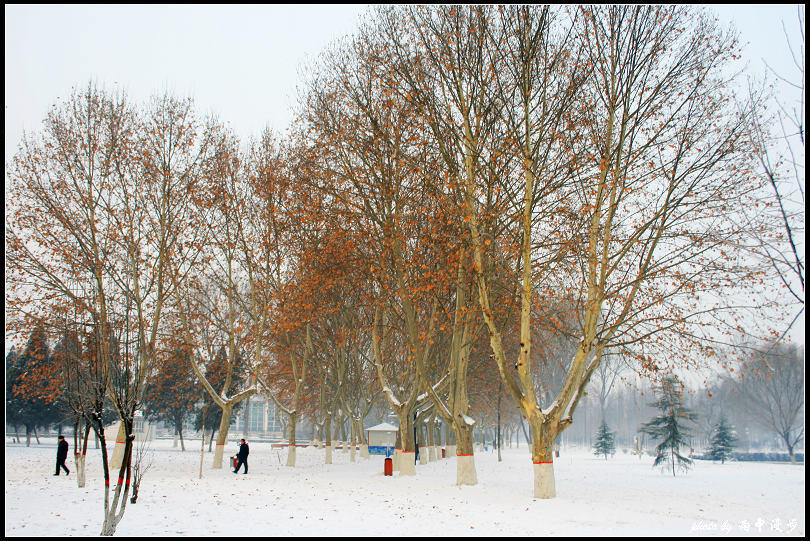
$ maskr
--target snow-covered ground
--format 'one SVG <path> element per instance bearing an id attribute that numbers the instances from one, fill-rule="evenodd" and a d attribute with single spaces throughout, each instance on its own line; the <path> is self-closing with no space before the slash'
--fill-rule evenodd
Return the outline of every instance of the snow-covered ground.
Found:
<path id="1" fill-rule="evenodd" d="M 502 463 L 492 451 L 476 453 L 477 486 L 456 487 L 456 458 L 416 466 L 416 477 L 384 477 L 382 456 L 350 462 L 348 453 L 335 450 L 332 465 L 324 465 L 324 451 L 311 448 L 298 449 L 298 467 L 286 468 L 286 450 L 271 449 L 269 444 L 251 443 L 248 475 L 234 475 L 230 469 L 212 470 L 212 455 L 206 453 L 203 479 L 199 479 L 199 440 L 188 442 L 186 453 L 174 448 L 170 439 L 151 442 L 152 465 L 143 482 L 137 504 L 129 504 L 116 534 L 131 536 L 292 535 L 441 536 L 474 535 L 635 535 L 699 536 L 708 535 L 805 535 L 805 486 L 803 465 L 759 463 L 716 463 L 697 461 L 688 474 L 674 477 L 651 467 L 652 460 L 619 453 L 607 462 L 584 450 L 564 449 L 555 463 L 557 498 L 550 500 L 532 499 L 532 465 L 526 446 L 504 450 Z M 100 452 L 92 448 L 87 457 L 88 477 L 86 488 L 77 488 L 71 450 L 68 464 L 72 475 L 54 477 L 56 441 L 26 447 L 22 444 L 5 443 L 5 535 L 98 535 L 103 517 L 103 478 L 100 471 Z M 233 455 L 237 449 L 235 440 L 225 451 Z"/>

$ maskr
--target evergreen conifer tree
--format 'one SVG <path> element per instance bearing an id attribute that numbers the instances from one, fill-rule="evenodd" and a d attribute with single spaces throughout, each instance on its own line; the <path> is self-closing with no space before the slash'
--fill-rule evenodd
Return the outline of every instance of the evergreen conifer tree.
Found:
<path id="1" fill-rule="evenodd" d="M 53 384 L 53 379 L 46 376 L 49 370 L 50 353 L 44 328 L 38 325 L 33 331 L 22 354 L 7 355 L 6 396 L 6 423 L 15 427 L 21 425 L 26 428 L 26 445 L 29 446 L 32 433 L 36 434 L 36 428 L 49 425 L 59 421 L 61 416 L 55 404 L 58 393 L 57 389 Z"/>
<path id="2" fill-rule="evenodd" d="M 160 373 L 152 379 L 144 394 L 144 409 L 147 417 L 166 423 L 173 427 L 180 438 L 181 448 L 185 450 L 183 435 L 183 426 L 185 421 L 193 412 L 200 395 L 199 386 L 192 374 L 190 365 L 191 357 L 189 352 L 181 348 L 174 349 L 168 359 L 159 365 Z"/>
<path id="3" fill-rule="evenodd" d="M 650 404 L 660 410 L 661 414 L 650 421 L 642 425 L 640 431 L 651 436 L 660 442 L 656 448 L 656 456 L 653 466 L 671 467 L 672 472 L 675 477 L 676 465 L 686 471 L 692 463 L 691 459 L 680 454 L 680 448 L 687 443 L 690 433 L 684 425 L 685 421 L 694 421 L 697 416 L 683 405 L 680 394 L 682 386 L 676 377 L 671 376 L 666 378 L 654 390 L 659 397 L 657 401 Z"/>
<path id="4" fill-rule="evenodd" d="M 733 427 L 727 421 L 725 417 L 721 417 L 719 423 L 714 427 L 709 456 L 714 460 L 720 460 L 723 464 L 726 459 L 730 457 L 733 449 L 736 446 L 737 440 Z"/>
<path id="5" fill-rule="evenodd" d="M 610 431 L 608 426 L 604 420 L 603 421 L 597 434 L 596 441 L 594 444 L 594 454 L 598 456 L 603 455 L 607 461 L 608 455 L 613 455 L 615 452 L 615 447 L 614 434 Z"/>
<path id="6" fill-rule="evenodd" d="M 19 363 L 19 356 L 13 346 L 6 357 L 5 371 L 6 379 L 5 403 L 6 425 L 14 427 L 15 436 L 18 444 L 20 439 L 17 433 L 18 427 L 23 424 L 22 401 L 14 395 L 14 389 L 22 373 Z"/>

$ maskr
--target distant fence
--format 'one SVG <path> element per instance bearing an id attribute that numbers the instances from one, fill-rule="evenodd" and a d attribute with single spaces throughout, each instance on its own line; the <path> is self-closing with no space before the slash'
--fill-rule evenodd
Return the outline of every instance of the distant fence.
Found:
<path id="1" fill-rule="evenodd" d="M 763 452 L 752 452 L 748 453 L 738 452 L 733 452 L 727 460 L 733 460 L 743 462 L 782 462 L 787 463 L 791 462 L 789 454 L 785 453 Z M 804 463 L 804 453 L 795 453 L 794 455 L 797 463 Z M 708 455 L 696 455 L 692 457 L 701 460 L 716 460 Z"/>
<path id="2" fill-rule="evenodd" d="M 384 455 L 389 456 L 393 455 L 394 451 L 394 446 L 374 446 L 370 445 L 368 448 L 369 454 L 374 455 Z"/>

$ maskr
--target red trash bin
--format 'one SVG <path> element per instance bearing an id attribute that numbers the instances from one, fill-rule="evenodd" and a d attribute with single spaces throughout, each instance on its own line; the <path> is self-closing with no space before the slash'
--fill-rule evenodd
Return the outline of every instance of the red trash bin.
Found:
<path id="1" fill-rule="evenodd" d="M 230 457 L 232 464 L 232 468 L 235 469 L 237 468 L 238 463 L 238 459 L 236 456 L 232 456 Z"/>
<path id="2" fill-rule="evenodd" d="M 393 470 L 393 463 L 392 458 L 388 457 L 386 457 L 384 461 L 384 475 L 387 476 L 392 476 Z"/>
<path id="3" fill-rule="evenodd" d="M 441 453 L 443 459 L 446 458 L 446 453 L 445 448 L 442 448 Z"/>

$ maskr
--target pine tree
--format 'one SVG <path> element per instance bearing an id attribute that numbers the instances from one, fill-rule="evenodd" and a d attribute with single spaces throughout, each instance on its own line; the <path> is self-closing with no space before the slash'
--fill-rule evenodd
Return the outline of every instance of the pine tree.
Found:
<path id="1" fill-rule="evenodd" d="M 713 460 L 720 460 L 723 464 L 726 459 L 730 457 L 733 449 L 736 446 L 737 440 L 733 427 L 727 423 L 725 417 L 722 417 L 719 422 L 714 428 L 709 455 Z"/>
<path id="2" fill-rule="evenodd" d="M 19 437 L 17 433 L 18 426 L 23 425 L 22 405 L 21 401 L 15 397 L 13 391 L 22 373 L 19 363 L 19 356 L 14 347 L 12 347 L 6 358 L 5 370 L 6 378 L 6 389 L 5 394 L 6 400 L 5 405 L 6 421 L 6 425 L 13 426 L 17 443 L 19 443 Z"/>
<path id="3" fill-rule="evenodd" d="M 145 393 L 144 402 L 144 409 L 147 417 L 170 424 L 179 436 L 182 450 L 185 450 L 183 435 L 183 425 L 185 421 L 193 412 L 200 395 L 199 386 L 192 374 L 190 352 L 181 348 L 174 350 L 166 360 L 158 365 L 159 372 L 151 381 Z"/>
<path id="4" fill-rule="evenodd" d="M 6 402 L 6 411 L 7 423 L 15 427 L 21 425 L 26 428 L 26 445 L 30 446 L 31 433 L 36 434 L 36 428 L 60 422 L 61 414 L 55 403 L 60 393 L 55 385 L 56 379 L 50 376 L 51 364 L 46 332 L 42 326 L 37 326 L 33 331 L 22 354 L 7 355 Z"/>
<path id="5" fill-rule="evenodd" d="M 609 427 L 603 419 L 600 429 L 597 434 L 594 446 L 594 454 L 598 456 L 603 455 L 607 461 L 608 455 L 613 455 L 615 452 L 615 447 L 614 434 L 609 431 Z"/>
<path id="6" fill-rule="evenodd" d="M 660 410 L 661 414 L 650 421 L 642 425 L 640 431 L 651 436 L 659 441 L 656 451 L 656 456 L 653 466 L 670 466 L 674 477 L 677 465 L 686 472 L 692 463 L 690 459 L 680 454 L 680 447 L 686 444 L 690 434 L 684 425 L 684 421 L 694 421 L 697 417 L 692 411 L 683 406 L 680 394 L 683 385 L 674 376 L 666 377 L 654 391 L 659 395 L 659 399 L 650 405 Z"/>

